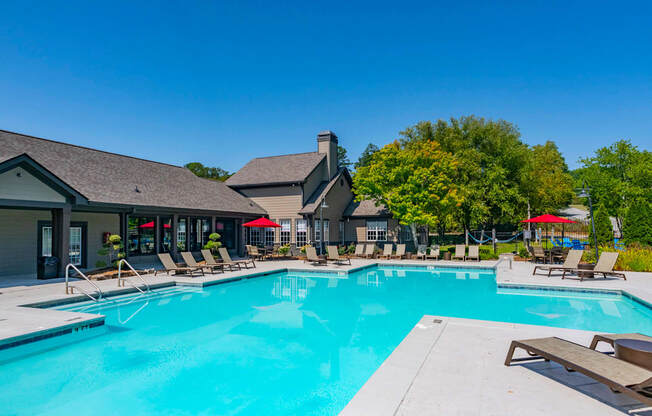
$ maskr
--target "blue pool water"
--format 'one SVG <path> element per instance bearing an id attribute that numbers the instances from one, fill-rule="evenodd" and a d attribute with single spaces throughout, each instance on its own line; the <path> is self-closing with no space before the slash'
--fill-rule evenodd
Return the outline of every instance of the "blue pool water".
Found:
<path id="1" fill-rule="evenodd" d="M 331 275 L 320 273 L 284 273 L 200 289 L 180 288 L 165 289 L 147 297 L 126 296 L 104 306 L 72 305 L 66 309 L 106 314 L 106 325 L 100 332 L 64 346 L 10 360 L 0 353 L 0 414 L 38 415 L 336 415 L 424 314 L 430 314 L 611 332 L 634 331 L 652 334 L 652 312 L 646 307 L 623 296 L 555 291 L 497 289 L 493 271 L 382 267 L 362 270 L 349 275 Z"/>

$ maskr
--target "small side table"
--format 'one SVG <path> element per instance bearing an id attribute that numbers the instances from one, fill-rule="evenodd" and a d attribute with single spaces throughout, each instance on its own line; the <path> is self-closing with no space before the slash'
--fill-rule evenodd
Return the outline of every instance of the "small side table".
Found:
<path id="1" fill-rule="evenodd" d="M 630 339 L 618 339 L 614 341 L 615 357 L 647 369 L 652 371 L 652 342 L 642 340 Z"/>
<path id="2" fill-rule="evenodd" d="M 443 253 L 443 260 L 451 260 L 451 252 L 449 251 L 447 251 Z"/>

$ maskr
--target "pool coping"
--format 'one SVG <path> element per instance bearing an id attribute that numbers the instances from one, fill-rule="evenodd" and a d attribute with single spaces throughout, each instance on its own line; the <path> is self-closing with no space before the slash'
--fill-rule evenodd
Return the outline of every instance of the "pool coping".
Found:
<path id="1" fill-rule="evenodd" d="M 379 267 L 408 268 L 415 268 L 428 270 L 441 269 L 474 269 L 492 271 L 496 274 L 496 282 L 497 288 L 551 290 L 590 293 L 601 293 L 622 295 L 652 309 L 651 303 L 622 289 L 586 288 L 537 284 L 502 282 L 498 282 L 498 266 L 501 261 L 495 261 L 493 265 L 464 263 L 460 264 L 445 264 L 399 263 L 379 261 L 343 270 L 336 270 L 330 269 L 320 270 L 312 268 L 296 267 L 284 267 L 261 271 L 254 271 L 241 275 L 222 277 L 208 281 L 204 280 L 176 280 L 149 284 L 151 289 L 158 289 L 177 286 L 184 287 L 208 287 L 243 280 L 289 272 L 302 272 L 314 274 L 347 275 L 367 269 Z M 14 336 L 0 338 L 0 350 L 39 341 L 44 339 L 67 334 L 71 331 L 83 330 L 91 325 L 98 326 L 104 324 L 104 316 L 95 314 L 85 314 L 74 323 L 53 326 L 50 328 L 22 333 Z M 44 310 L 60 306 L 88 302 L 86 295 L 81 294 L 76 296 L 34 302 L 18 305 L 18 308 L 30 308 Z M 107 298 L 138 292 L 135 287 L 121 287 L 104 292 Z"/>

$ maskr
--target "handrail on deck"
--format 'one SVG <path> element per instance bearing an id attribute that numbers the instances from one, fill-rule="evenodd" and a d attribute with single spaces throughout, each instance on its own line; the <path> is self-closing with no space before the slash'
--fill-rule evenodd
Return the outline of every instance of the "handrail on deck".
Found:
<path id="1" fill-rule="evenodd" d="M 143 294 L 146 293 L 142 289 L 137 286 L 132 282 L 126 278 L 123 279 L 121 276 L 122 264 L 126 264 L 129 269 L 140 279 L 146 288 L 146 291 L 149 292 L 151 291 L 150 287 L 143 277 L 125 260 L 127 259 L 122 259 L 118 261 L 118 284 L 120 287 L 120 283 L 124 281 L 128 281 L 133 287 Z"/>
<path id="2" fill-rule="evenodd" d="M 76 288 L 94 301 L 98 301 L 102 299 L 104 294 L 97 284 L 93 282 L 80 270 L 73 264 L 69 263 L 65 269 L 65 286 L 66 294 L 74 294 L 73 288 Z M 97 291 L 98 297 L 96 298 L 87 292 L 82 288 L 78 286 L 74 286 L 69 284 L 69 271 L 71 267 L 82 277 L 94 287 Z"/>

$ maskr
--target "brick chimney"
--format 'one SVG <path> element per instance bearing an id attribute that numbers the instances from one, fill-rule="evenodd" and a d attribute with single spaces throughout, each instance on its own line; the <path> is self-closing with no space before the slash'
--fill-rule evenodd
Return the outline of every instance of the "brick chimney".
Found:
<path id="1" fill-rule="evenodd" d="M 318 147 L 318 152 L 321 153 L 326 154 L 327 162 L 327 178 L 324 179 L 330 181 L 336 174 L 338 163 L 337 156 L 338 138 L 331 130 L 327 130 L 319 133 L 317 137 Z"/>

